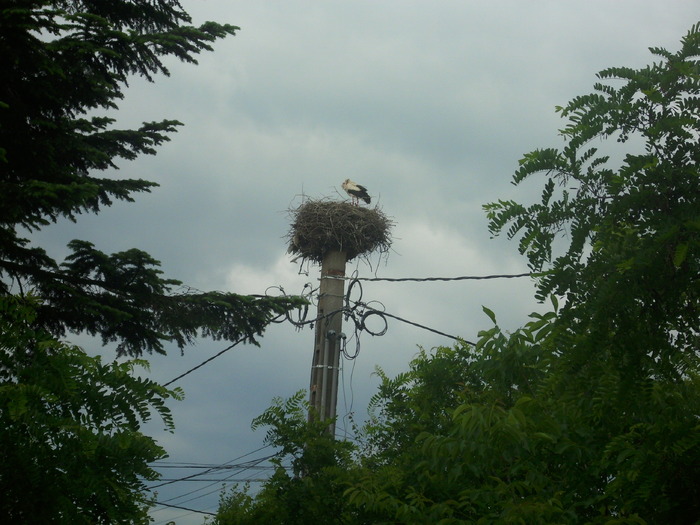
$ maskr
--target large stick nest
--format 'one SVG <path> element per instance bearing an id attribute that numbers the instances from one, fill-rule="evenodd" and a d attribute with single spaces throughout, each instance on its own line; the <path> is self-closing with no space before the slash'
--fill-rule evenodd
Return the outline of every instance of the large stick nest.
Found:
<path id="1" fill-rule="evenodd" d="M 382 255 L 387 255 L 392 241 L 390 232 L 393 222 L 376 206 L 372 208 L 353 205 L 347 202 L 324 200 L 307 200 L 298 207 L 289 211 L 292 221 L 288 235 L 289 247 L 288 252 L 320 264 L 328 252 L 333 251 L 346 252 L 347 262 L 358 256 L 367 256 L 376 250 Z"/>

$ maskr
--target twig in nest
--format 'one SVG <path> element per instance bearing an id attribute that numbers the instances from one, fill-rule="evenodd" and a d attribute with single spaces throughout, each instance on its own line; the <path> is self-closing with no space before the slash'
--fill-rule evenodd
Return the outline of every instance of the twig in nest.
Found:
<path id="1" fill-rule="evenodd" d="M 370 208 L 353 205 L 349 203 L 326 200 L 307 200 L 298 207 L 288 210 L 293 221 L 287 236 L 289 244 L 288 252 L 320 264 L 327 253 L 331 251 L 344 251 L 347 255 L 347 262 L 358 256 L 366 256 L 377 250 L 383 255 L 388 254 L 392 241 L 390 232 L 393 222 L 378 207 Z"/>

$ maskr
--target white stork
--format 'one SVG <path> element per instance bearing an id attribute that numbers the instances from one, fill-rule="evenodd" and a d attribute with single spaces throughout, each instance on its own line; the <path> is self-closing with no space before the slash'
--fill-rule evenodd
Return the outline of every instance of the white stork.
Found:
<path id="1" fill-rule="evenodd" d="M 370 205 L 371 199 L 365 187 L 356 183 L 350 179 L 346 179 L 341 185 L 341 186 L 351 198 L 353 204 L 357 205 L 360 198 L 366 203 Z"/>

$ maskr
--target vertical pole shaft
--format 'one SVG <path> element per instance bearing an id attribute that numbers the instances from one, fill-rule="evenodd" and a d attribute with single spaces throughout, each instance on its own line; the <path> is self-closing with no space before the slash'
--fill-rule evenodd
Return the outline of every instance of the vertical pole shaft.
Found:
<path id="1" fill-rule="evenodd" d="M 327 397 L 329 394 L 328 388 L 329 380 L 329 366 L 327 366 L 330 360 L 329 356 L 330 348 L 329 348 L 332 343 L 332 334 L 327 333 L 324 342 L 323 356 L 320 362 L 322 368 L 320 369 L 321 379 L 319 386 L 320 394 L 320 401 L 318 405 L 320 407 L 325 407 L 327 403 Z"/>
<path id="2" fill-rule="evenodd" d="M 341 345 L 342 341 L 339 333 L 333 342 L 333 351 L 330 357 L 331 361 L 331 366 L 334 373 L 331 375 L 329 391 L 330 398 L 328 406 L 329 416 L 330 419 L 334 419 L 336 415 L 338 385 L 340 362 Z M 333 434 L 335 430 L 335 426 L 333 423 Z"/>
<path id="3" fill-rule="evenodd" d="M 346 253 L 334 251 L 328 253 L 322 262 L 317 319 L 315 330 L 314 352 L 312 361 L 309 404 L 312 410 L 310 417 L 315 413 L 322 420 L 334 418 L 336 410 L 340 349 L 340 335 L 342 328 L 342 311 L 344 296 L 344 282 L 346 259 Z M 335 423 L 329 423 L 328 433 L 335 434 Z"/>

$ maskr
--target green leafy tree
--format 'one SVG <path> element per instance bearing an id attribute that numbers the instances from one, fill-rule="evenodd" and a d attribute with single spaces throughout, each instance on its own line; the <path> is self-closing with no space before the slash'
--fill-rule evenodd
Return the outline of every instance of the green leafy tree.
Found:
<path id="1" fill-rule="evenodd" d="M 594 93 L 576 98 L 559 110 L 569 123 L 561 132 L 568 145 L 562 150 L 537 150 L 524 158 L 514 180 L 516 184 L 532 176 L 545 176 L 545 189 L 540 202 L 529 206 L 504 201 L 488 206 L 491 231 L 520 237 L 519 246 L 534 270 L 548 270 L 539 284 L 539 295 L 555 293 L 567 298 L 561 313 L 559 374 L 548 384 L 552 392 L 583 413 L 600 450 L 601 500 L 613 515 L 634 515 L 655 523 L 693 523 L 700 519 L 699 493 L 700 439 L 698 392 L 700 313 L 700 24 L 695 24 L 681 42 L 680 50 L 674 53 L 660 48 L 649 49 L 659 61 L 639 70 L 618 67 L 601 71 Z M 590 143 L 615 139 L 607 154 L 602 154 Z M 553 242 L 566 232 L 567 243 L 557 249 Z"/>
<path id="2" fill-rule="evenodd" d="M 147 365 L 144 361 L 136 360 L 106 364 L 98 357 L 90 357 L 80 348 L 61 343 L 35 324 L 37 300 L 32 298 L 0 297 L 0 462 L 0 513 L 4 522 L 29 524 L 66 523 L 77 524 L 148 523 L 147 510 L 149 502 L 144 482 L 159 477 L 147 464 L 166 457 L 165 451 L 152 439 L 140 432 L 140 426 L 154 414 L 162 419 L 166 429 L 173 430 L 172 416 L 165 405 L 167 398 L 181 398 L 181 391 L 168 389 L 133 374 L 135 367 Z"/>
<path id="3" fill-rule="evenodd" d="M 419 357 L 408 376 L 383 383 L 384 420 L 375 421 L 369 439 L 379 444 L 378 458 L 385 456 L 392 432 L 404 436 L 400 451 L 390 451 L 400 462 L 365 470 L 361 481 L 347 491 L 350 503 L 383 517 L 384 522 L 417 523 L 696 523 L 700 521 L 700 389 L 699 346 L 700 236 L 700 24 L 691 28 L 677 53 L 651 48 L 658 61 L 643 69 L 611 68 L 601 72 L 593 94 L 578 97 L 558 110 L 568 121 L 561 133 L 566 142 L 564 149 L 542 149 L 526 154 L 514 176 L 515 185 L 535 176 L 545 178 L 540 201 L 530 205 L 505 200 L 486 205 L 491 232 L 519 239 L 519 249 L 539 275 L 537 295 L 542 300 L 550 296 L 564 298 L 561 308 L 535 318 L 514 334 L 504 334 L 496 327 L 483 332 L 470 358 L 464 348 L 453 353 L 465 380 L 448 395 L 446 405 L 420 399 L 430 375 L 415 371 L 444 368 L 445 350 Z"/>
<path id="4" fill-rule="evenodd" d="M 308 417 L 309 406 L 305 399 L 307 395 L 303 390 L 286 400 L 275 398 L 271 407 L 253 421 L 253 428 L 268 427 L 265 443 L 278 449 L 278 454 L 271 460 L 276 467 L 275 472 L 255 496 L 251 496 L 247 487 L 236 487 L 229 493 L 223 495 L 214 525 L 276 524 L 285 525 L 317 523 L 361 523 L 358 512 L 347 505 L 344 492 L 348 485 L 353 466 L 352 457 L 353 445 L 346 441 L 337 441 L 327 432 L 327 422 Z"/>
<path id="5" fill-rule="evenodd" d="M 517 184 L 537 175 L 545 178 L 541 202 L 526 206 L 508 200 L 486 205 L 492 233 L 506 232 L 510 238 L 519 237 L 519 251 L 526 255 L 533 271 L 548 270 L 539 282 L 538 293 L 541 298 L 553 293 L 567 298 L 561 312 L 576 330 L 594 337 L 621 339 L 619 359 L 627 359 L 633 374 L 647 375 L 650 368 L 668 378 L 679 379 L 688 367 L 697 366 L 697 338 L 700 328 L 698 285 L 700 239 L 698 131 L 700 127 L 699 69 L 700 27 L 694 26 L 683 40 L 681 49 L 675 54 L 659 48 L 649 49 L 660 61 L 639 70 L 617 67 L 601 71 L 593 94 L 577 97 L 558 111 L 569 121 L 561 133 L 567 143 L 565 149 L 540 149 L 526 155 L 512 181 Z M 606 155 L 590 144 L 615 139 Z"/>
<path id="6" fill-rule="evenodd" d="M 458 344 L 451 348 L 439 347 L 429 352 L 423 349 L 409 364 L 409 370 L 391 379 L 379 367 L 376 371 L 381 381 L 378 391 L 370 400 L 369 410 L 371 417 L 362 429 L 363 459 L 367 466 L 387 464 L 396 465 L 407 448 L 411 448 L 419 435 L 429 429 L 433 432 L 440 432 L 450 426 L 452 410 L 459 405 L 465 391 L 481 395 L 495 389 L 502 393 L 503 401 L 511 403 L 515 392 L 527 392 L 535 379 L 541 375 L 539 368 L 540 356 L 536 352 L 519 348 L 515 349 L 524 333 L 520 330 L 508 338 L 496 327 L 485 333 L 500 342 L 502 346 L 494 346 L 493 341 L 488 344 L 489 353 L 485 353 L 481 344 L 475 348 L 467 344 Z M 542 329 L 551 316 L 533 315 L 537 318 L 527 326 Z M 483 309 L 495 324 L 495 315 L 489 309 Z M 406 461 L 415 462 L 409 453 Z"/>
<path id="7" fill-rule="evenodd" d="M 504 334 L 497 325 L 481 333 L 476 348 L 465 344 L 449 348 L 439 347 L 430 352 L 423 351 L 411 362 L 409 371 L 392 380 L 383 375 L 379 391 L 372 399 L 373 406 L 380 409 L 365 427 L 362 441 L 367 444 L 358 475 L 361 480 L 347 491 L 350 504 L 374 513 L 382 522 L 419 523 L 495 521 L 512 498 L 521 498 L 523 487 L 535 480 L 522 478 L 535 470 L 539 472 L 537 482 L 542 487 L 554 486 L 538 461 L 531 457 L 528 464 L 517 461 L 526 455 L 528 432 L 539 433 L 539 441 L 551 446 L 553 424 L 542 404 L 534 402 L 534 394 L 550 366 L 549 351 L 544 343 L 551 332 L 554 312 L 546 315 L 536 314 L 526 326 L 511 334 Z M 549 508 L 548 497 L 538 494 L 538 502 L 532 497 L 528 504 L 532 511 L 522 518 L 534 523 L 533 516 L 540 516 L 545 523 L 561 514 L 558 507 Z M 485 309 L 490 318 L 495 322 L 494 313 Z"/>
<path id="8" fill-rule="evenodd" d="M 132 74 L 153 80 L 157 74 L 169 74 L 163 60 L 168 56 L 194 63 L 198 52 L 211 50 L 214 40 L 234 34 L 238 27 L 209 22 L 197 27 L 190 26 L 190 17 L 175 0 L 126 0 L 103 2 L 83 0 L 7 1 L 0 4 L 0 256 L 0 295 L 31 289 L 42 298 L 35 322 L 59 337 L 72 330 L 99 336 L 106 342 L 116 342 L 118 354 L 138 356 L 145 352 L 164 352 L 164 344 L 171 342 L 182 348 L 199 334 L 219 339 L 255 341 L 270 320 L 299 302 L 295 299 L 246 296 L 219 292 L 191 292 L 179 286 L 181 282 L 163 277 L 157 261 L 141 250 L 134 249 L 108 255 L 86 241 L 70 242 L 71 254 L 61 263 L 42 250 L 24 236 L 62 218 L 74 221 L 79 213 L 96 213 L 116 200 L 131 201 L 135 193 L 149 191 L 158 184 L 143 180 L 110 178 L 99 173 L 116 169 L 119 159 L 132 160 L 143 154 L 152 154 L 181 123 L 174 120 L 144 123 L 138 130 L 116 129 L 114 119 L 104 114 L 115 109 Z"/>

